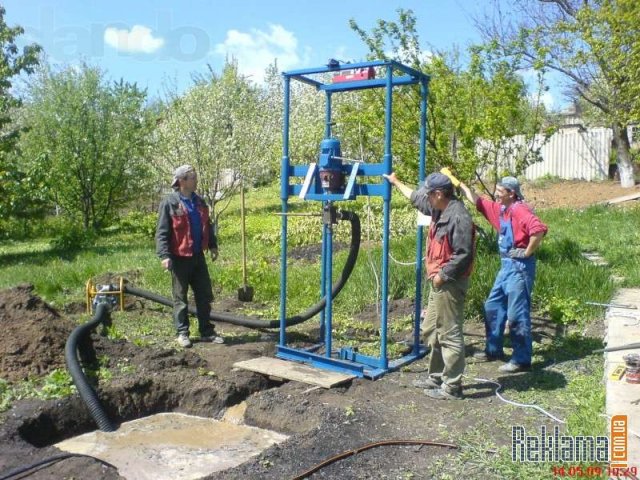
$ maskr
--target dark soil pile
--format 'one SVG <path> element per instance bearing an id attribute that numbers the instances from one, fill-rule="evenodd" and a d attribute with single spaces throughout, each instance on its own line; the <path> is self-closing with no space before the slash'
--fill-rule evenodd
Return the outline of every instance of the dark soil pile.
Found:
<path id="1" fill-rule="evenodd" d="M 62 317 L 39 297 L 33 294 L 33 285 L 21 285 L 0 292 L 0 370 L 0 378 L 11 381 L 22 380 L 35 375 L 40 376 L 48 373 L 55 369 L 65 367 L 64 356 L 64 349 L 67 338 L 75 326 L 71 320 Z"/>

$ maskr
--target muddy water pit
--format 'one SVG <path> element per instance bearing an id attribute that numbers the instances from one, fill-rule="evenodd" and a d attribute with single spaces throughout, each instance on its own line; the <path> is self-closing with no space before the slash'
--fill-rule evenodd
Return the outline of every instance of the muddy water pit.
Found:
<path id="1" fill-rule="evenodd" d="M 234 418 L 234 423 L 175 413 L 163 413 L 124 423 L 116 432 L 93 432 L 60 442 L 54 446 L 64 451 L 93 456 L 116 466 L 121 476 L 132 480 L 197 479 L 214 472 L 229 469 L 241 464 L 275 443 L 283 442 L 288 436 L 267 430 L 235 424 L 241 419 Z"/>

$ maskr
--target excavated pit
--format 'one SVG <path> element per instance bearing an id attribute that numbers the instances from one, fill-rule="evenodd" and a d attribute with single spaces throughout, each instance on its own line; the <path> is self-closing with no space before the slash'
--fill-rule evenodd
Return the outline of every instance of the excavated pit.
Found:
<path id="1" fill-rule="evenodd" d="M 80 346 L 86 369 L 98 368 L 98 357 L 115 374 L 108 382 L 92 381 L 102 405 L 111 420 L 119 426 L 116 432 L 108 433 L 99 431 L 86 406 L 77 394 L 58 400 L 36 400 L 16 401 L 0 422 L 0 441 L 5 447 L 0 452 L 0 473 L 65 451 L 93 456 L 115 465 L 123 478 L 200 478 L 213 472 L 237 466 L 266 448 L 287 438 L 285 434 L 244 425 L 245 399 L 252 394 L 280 384 L 262 376 L 232 369 L 232 362 L 272 352 L 272 343 L 256 343 L 229 351 L 223 346 L 216 346 L 217 352 L 211 351 L 212 345 L 199 345 L 190 350 L 152 347 L 140 348 L 123 340 L 109 340 L 93 332 L 90 340 Z M 0 326 L 5 334 L 0 337 L 0 377 L 14 383 L 65 368 L 64 346 L 75 324 L 34 295 L 32 285 L 23 285 L 0 292 Z M 68 462 L 58 462 L 56 469 L 62 471 Z M 90 458 L 78 458 L 75 463 L 91 462 Z M 107 472 L 101 472 L 100 478 L 111 478 Z M 29 453 L 17 457 L 15 451 Z M 218 420 L 226 414 L 228 419 Z"/>

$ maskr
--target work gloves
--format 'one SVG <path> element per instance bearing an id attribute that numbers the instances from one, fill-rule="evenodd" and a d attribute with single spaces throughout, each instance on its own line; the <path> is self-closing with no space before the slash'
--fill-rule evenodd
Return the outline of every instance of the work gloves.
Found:
<path id="1" fill-rule="evenodd" d="M 460 180 L 455 177 L 449 169 L 445 167 L 440 170 L 440 174 L 441 173 L 447 176 L 451 181 L 454 186 L 455 187 L 459 187 L 460 183 Z"/>
<path id="2" fill-rule="evenodd" d="M 513 248 L 509 250 L 508 255 L 510 258 L 515 259 L 522 259 L 527 258 L 526 253 L 526 249 L 524 248 Z"/>

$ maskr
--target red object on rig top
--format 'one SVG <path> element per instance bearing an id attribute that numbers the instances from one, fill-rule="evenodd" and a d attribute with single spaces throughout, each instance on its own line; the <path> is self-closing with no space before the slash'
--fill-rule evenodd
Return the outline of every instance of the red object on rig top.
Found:
<path id="1" fill-rule="evenodd" d="M 352 70 L 342 74 L 335 75 L 332 79 L 333 83 L 348 82 L 352 81 L 367 80 L 375 78 L 375 71 L 374 67 L 367 67 L 369 68 L 364 68 Z"/>

